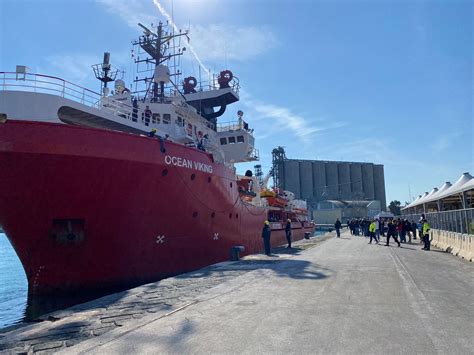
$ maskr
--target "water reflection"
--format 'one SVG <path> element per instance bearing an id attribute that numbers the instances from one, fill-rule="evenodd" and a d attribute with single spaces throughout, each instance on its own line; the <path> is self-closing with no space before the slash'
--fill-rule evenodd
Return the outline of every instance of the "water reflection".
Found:
<path id="1" fill-rule="evenodd" d="M 103 289 L 94 291 L 88 290 L 87 293 L 78 293 L 63 295 L 57 294 L 46 296 L 34 296 L 28 295 L 28 285 L 26 276 L 20 261 L 8 239 L 4 233 L 0 232 L 0 329 L 6 327 L 23 322 L 30 322 L 36 320 L 41 315 L 82 303 L 116 292 L 122 291 L 137 285 L 124 285 L 123 287 L 105 290 Z"/>
<path id="2" fill-rule="evenodd" d="M 4 233 L 0 233 L 0 328 L 17 323 L 22 321 L 26 309 L 28 288 L 27 279 L 20 261 L 9 241 Z"/>

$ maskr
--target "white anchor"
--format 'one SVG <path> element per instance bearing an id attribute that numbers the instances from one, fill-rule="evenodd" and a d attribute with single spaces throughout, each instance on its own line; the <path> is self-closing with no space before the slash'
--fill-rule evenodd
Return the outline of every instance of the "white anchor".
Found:
<path id="1" fill-rule="evenodd" d="M 162 244 L 164 243 L 165 235 L 159 235 L 158 237 L 157 235 L 156 242 L 158 244 Z"/>
<path id="2" fill-rule="evenodd" d="M 219 233 L 214 233 L 213 240 L 218 240 L 219 238 Z"/>

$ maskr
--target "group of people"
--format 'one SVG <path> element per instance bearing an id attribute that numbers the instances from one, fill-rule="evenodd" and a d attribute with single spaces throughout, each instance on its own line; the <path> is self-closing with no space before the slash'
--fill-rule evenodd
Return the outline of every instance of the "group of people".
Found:
<path id="1" fill-rule="evenodd" d="M 412 237 L 417 240 L 417 230 L 420 242 L 424 244 L 423 250 L 430 250 L 431 241 L 429 235 L 430 227 L 424 215 L 422 215 L 418 223 L 414 221 L 410 222 L 406 219 L 383 218 L 371 220 L 367 218 L 347 220 L 347 227 L 351 230 L 351 234 L 356 236 L 363 235 L 370 238 L 369 243 L 370 245 L 374 240 L 376 244 L 378 244 L 381 236 L 387 237 L 385 246 L 386 244 L 388 247 L 391 237 L 397 243 L 400 248 L 401 243 L 405 243 L 408 235 L 408 243 L 412 243 Z M 338 218 L 335 223 L 336 235 L 340 238 L 340 230 L 343 226 Z"/>

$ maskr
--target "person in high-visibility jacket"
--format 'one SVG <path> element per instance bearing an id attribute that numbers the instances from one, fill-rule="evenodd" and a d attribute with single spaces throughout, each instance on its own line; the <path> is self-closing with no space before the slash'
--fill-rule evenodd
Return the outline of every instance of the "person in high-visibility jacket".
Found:
<path id="1" fill-rule="evenodd" d="M 371 244 L 373 239 L 375 240 L 376 244 L 380 243 L 375 235 L 376 228 L 376 224 L 374 220 L 373 219 L 369 226 L 369 233 L 370 239 L 369 244 Z"/>
<path id="2" fill-rule="evenodd" d="M 422 249 L 428 251 L 430 250 L 430 246 L 431 242 L 429 233 L 430 229 L 430 227 L 426 219 L 423 219 L 422 227 L 422 231 L 424 246 Z"/>

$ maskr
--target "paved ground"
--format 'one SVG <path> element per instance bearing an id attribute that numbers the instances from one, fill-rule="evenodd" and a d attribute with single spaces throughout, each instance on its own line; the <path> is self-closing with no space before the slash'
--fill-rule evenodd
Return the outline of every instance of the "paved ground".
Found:
<path id="1" fill-rule="evenodd" d="M 23 324 L 18 326 L 0 330 L 0 354 L 35 353 L 53 353 L 67 347 L 68 351 L 81 342 L 93 338 L 103 338 L 104 334 L 126 326 L 134 328 L 158 319 L 196 302 L 197 297 L 216 286 L 257 269 L 261 270 L 272 267 L 274 263 L 290 258 L 309 248 L 316 246 L 332 236 L 328 235 L 295 242 L 295 247 L 289 251 L 284 248 L 276 248 L 274 257 L 267 257 L 263 255 L 253 255 L 239 262 L 230 262 L 218 264 L 185 274 L 105 297 L 39 318 L 37 323 L 27 325 Z"/>
<path id="2" fill-rule="evenodd" d="M 331 239 L 314 248 L 302 247 L 292 254 L 286 254 L 282 251 L 275 257 L 255 256 L 244 262 L 222 264 L 182 278 L 186 280 L 193 279 L 193 294 L 183 292 L 180 301 L 166 309 L 158 308 L 155 313 L 149 313 L 148 308 L 153 302 L 153 286 L 149 298 L 145 286 L 134 292 L 129 301 L 126 295 L 111 304 L 115 307 L 129 304 L 140 295 L 148 300 L 140 304 L 143 309 L 139 319 L 131 319 L 100 336 L 90 336 L 71 348 L 62 349 L 66 344 L 58 340 L 57 350 L 67 353 L 253 353 L 310 353 L 377 354 L 386 353 L 433 354 L 474 354 L 473 338 L 474 330 L 474 288 L 473 265 L 451 255 L 437 251 L 423 252 L 418 244 L 405 245 L 401 248 L 367 244 L 364 237 L 351 237 L 345 232 L 340 239 Z M 162 297 L 165 293 L 160 291 L 157 298 L 163 302 Z M 92 313 L 86 320 L 98 319 Z M 47 343 L 40 341 L 38 350 Z M 180 291 L 174 286 L 171 293 Z M 29 335 L 21 328 L 22 336 Z M 10 338 L 19 339 L 19 333 Z M 122 309 L 122 317 L 128 312 Z M 50 331 L 43 329 L 40 335 Z M 120 317 L 112 322 L 121 322 Z M 87 312 L 101 312 L 94 309 Z M 130 317 L 136 317 L 132 311 Z"/>

